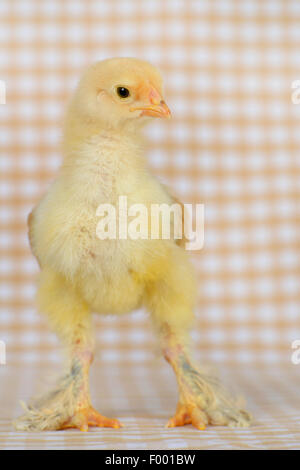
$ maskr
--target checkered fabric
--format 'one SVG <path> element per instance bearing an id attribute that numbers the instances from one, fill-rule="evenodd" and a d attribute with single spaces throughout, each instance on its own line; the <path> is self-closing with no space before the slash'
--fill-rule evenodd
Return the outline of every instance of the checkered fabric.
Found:
<path id="1" fill-rule="evenodd" d="M 125 367 L 119 364 L 111 366 L 96 360 L 93 369 L 91 385 L 94 406 L 106 416 L 118 418 L 125 425 L 122 429 L 92 428 L 86 434 L 76 430 L 36 433 L 13 432 L 10 424 L 11 418 L 19 416 L 21 409 L 17 400 L 28 399 L 39 388 L 44 390 L 47 376 L 56 374 L 57 365 L 47 363 L 38 367 L 36 363 L 29 367 L 9 365 L 0 369 L 0 379 L 5 381 L 5 387 L 0 388 L 0 449 L 122 449 L 126 450 L 139 449 L 249 449 L 300 449 L 300 416 L 299 401 L 300 373 L 296 374 L 295 366 L 291 365 L 275 370 L 265 366 L 257 367 L 225 367 L 220 370 L 225 381 L 234 384 L 243 395 L 247 396 L 248 408 L 254 415 L 253 425 L 249 428 L 208 427 L 205 431 L 198 431 L 190 425 L 180 428 L 166 429 L 165 424 L 175 410 L 177 397 L 175 380 L 170 369 L 161 359 L 154 364 L 141 365 L 132 363 Z"/>
<path id="2" fill-rule="evenodd" d="M 250 397 L 254 382 L 259 388 L 253 400 L 272 427 L 258 431 L 209 431 L 209 439 L 200 442 L 190 430 L 171 431 L 176 446 L 186 448 L 193 445 L 228 448 L 233 435 L 240 441 L 240 447 L 261 447 L 279 444 L 272 422 L 277 415 L 280 434 L 288 431 L 284 416 L 294 421 L 292 409 L 299 366 L 291 365 L 291 342 L 300 338 L 300 273 L 299 252 L 300 140 L 299 125 L 300 111 L 295 86 L 300 87 L 300 2 L 295 0 L 0 0 L 0 80 L 6 83 L 6 104 L 0 104 L 0 299 L 0 340 L 5 341 L 7 349 L 7 366 L 0 366 L 1 393 L 12 406 L 1 405 L 6 423 L 1 422 L 0 446 L 35 447 L 81 445 L 76 433 L 67 433 L 62 440 L 54 434 L 29 436 L 7 433 L 10 410 L 15 410 L 15 399 L 23 397 L 31 386 L 30 374 L 41 374 L 59 361 L 58 341 L 49 331 L 44 319 L 36 313 L 34 304 L 35 278 L 38 267 L 29 249 L 26 225 L 27 215 L 54 178 L 61 159 L 59 148 L 63 112 L 66 102 L 85 67 L 94 61 L 113 56 L 131 56 L 146 59 L 159 66 L 165 79 L 166 99 L 174 118 L 168 122 L 156 121 L 149 130 L 149 161 L 154 171 L 184 202 L 205 203 L 205 243 L 201 253 L 192 255 L 198 274 L 199 296 L 196 325 L 193 334 L 197 353 L 201 361 L 233 367 L 232 382 L 244 371 L 252 370 L 253 383 L 248 378 L 244 394 Z M 141 311 L 122 317 L 94 318 L 102 365 L 117 370 L 121 363 L 148 380 L 155 389 L 157 377 L 151 370 L 156 344 L 146 315 Z M 164 431 L 159 432 L 160 417 L 149 427 L 142 405 L 129 419 L 130 402 L 139 394 L 140 399 L 148 402 L 143 380 L 125 388 L 115 374 L 111 380 L 118 388 L 117 398 L 109 403 L 117 415 L 120 400 L 124 421 L 134 424 L 136 434 L 117 431 L 120 440 L 105 441 L 114 431 L 101 431 L 101 442 L 113 447 L 143 446 L 143 435 L 154 433 L 144 447 L 161 446 L 168 434 Z M 262 374 L 255 378 L 255 370 L 260 367 L 278 371 L 272 380 Z M 281 382 L 279 372 L 289 369 L 290 388 Z M 265 408 L 269 394 L 276 404 L 277 411 Z M 158 397 L 154 396 L 149 406 L 154 417 Z M 292 436 L 287 445 L 293 446 L 295 442 Z M 280 398 L 286 402 L 278 409 Z"/>

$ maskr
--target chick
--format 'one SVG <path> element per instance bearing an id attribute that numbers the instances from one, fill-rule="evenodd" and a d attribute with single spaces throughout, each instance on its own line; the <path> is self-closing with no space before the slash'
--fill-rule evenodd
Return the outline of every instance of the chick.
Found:
<path id="1" fill-rule="evenodd" d="M 194 273 L 182 244 L 173 238 L 143 239 L 121 238 L 100 240 L 96 233 L 99 219 L 96 214 L 100 204 L 108 203 L 118 207 L 120 196 L 127 196 L 128 205 L 138 203 L 150 208 L 152 204 L 172 204 L 175 200 L 150 172 L 144 157 L 142 127 L 154 118 L 169 118 L 170 112 L 163 98 L 162 80 L 159 71 L 147 62 L 131 58 L 115 58 L 95 63 L 84 74 L 69 104 L 65 118 L 62 148 L 64 159 L 59 174 L 49 190 L 29 216 L 29 237 L 32 250 L 41 267 L 37 295 L 38 307 L 48 318 L 53 329 L 61 339 L 68 353 L 68 372 L 59 380 L 55 389 L 25 407 L 25 414 L 14 423 L 18 430 L 55 430 L 73 427 L 85 431 L 91 426 L 120 428 L 120 421 L 103 416 L 92 407 L 89 394 L 89 369 L 93 359 L 94 343 L 91 312 L 102 314 L 122 314 L 144 306 L 150 314 L 160 342 L 162 353 L 175 371 L 179 389 L 179 403 L 175 414 L 167 424 L 168 428 L 191 423 L 198 429 L 204 429 L 207 424 L 247 426 L 250 420 L 249 414 L 241 409 L 222 387 L 217 379 L 202 371 L 192 360 L 189 351 L 189 331 L 193 323 L 196 288 Z"/>

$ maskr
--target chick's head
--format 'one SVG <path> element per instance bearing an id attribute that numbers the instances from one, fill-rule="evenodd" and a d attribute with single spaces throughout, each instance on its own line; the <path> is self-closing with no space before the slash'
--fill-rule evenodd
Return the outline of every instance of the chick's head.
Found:
<path id="1" fill-rule="evenodd" d="M 163 98 L 162 79 L 158 69 L 147 62 L 131 58 L 114 58 L 98 62 L 90 67 L 83 76 L 75 93 L 73 101 L 77 109 L 72 111 L 78 112 L 88 120 L 111 127 L 116 127 L 126 124 L 133 126 L 138 126 L 143 124 L 152 117 L 170 117 L 170 111 Z"/>

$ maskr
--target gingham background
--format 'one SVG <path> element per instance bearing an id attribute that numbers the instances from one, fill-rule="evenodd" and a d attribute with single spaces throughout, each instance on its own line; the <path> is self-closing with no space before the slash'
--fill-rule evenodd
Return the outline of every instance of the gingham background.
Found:
<path id="1" fill-rule="evenodd" d="M 0 366 L 2 380 L 0 393 L 7 394 L 4 382 L 22 363 L 25 383 L 30 370 L 39 370 L 60 362 L 56 337 L 48 331 L 45 321 L 35 311 L 34 302 L 36 263 L 30 252 L 27 238 L 26 217 L 54 177 L 61 160 L 59 149 L 62 116 L 65 104 L 86 65 L 97 60 L 113 56 L 132 56 L 147 59 L 160 67 L 165 79 L 166 99 L 173 113 L 171 122 L 154 122 L 148 133 L 151 138 L 149 160 L 156 174 L 175 191 L 183 202 L 205 203 L 205 246 L 201 253 L 193 256 L 199 279 L 199 297 L 196 328 L 193 335 L 200 360 L 236 367 L 290 368 L 290 378 L 298 379 L 299 371 L 290 361 L 292 340 L 300 339 L 299 309 L 300 305 L 299 258 L 300 135 L 299 130 L 300 106 L 292 103 L 292 82 L 300 78 L 300 4 L 299 0 L 43 0 L 0 0 L 0 79 L 7 83 L 7 105 L 0 105 L 1 230 L 0 239 L 1 260 L 0 265 L 1 286 L 0 337 L 7 345 L 7 366 Z M 146 316 L 141 312 L 118 318 L 94 318 L 102 365 L 117 367 L 121 364 L 146 371 L 155 360 L 155 342 Z M 24 398 L 20 388 L 17 398 Z"/>

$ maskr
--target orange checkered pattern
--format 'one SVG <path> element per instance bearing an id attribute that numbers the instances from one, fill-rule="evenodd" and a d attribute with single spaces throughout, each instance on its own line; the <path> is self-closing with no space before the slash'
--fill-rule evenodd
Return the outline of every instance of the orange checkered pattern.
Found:
<path id="1" fill-rule="evenodd" d="M 300 76 L 300 1 L 294 0 L 0 0 L 0 79 L 6 83 L 6 104 L 0 104 L 0 278 L 0 338 L 7 346 L 7 366 L 0 366 L 0 373 L 4 378 L 9 366 L 41 369 L 60 360 L 57 340 L 34 308 L 35 278 L 38 268 L 29 248 L 26 225 L 27 215 L 54 178 L 61 161 L 59 146 L 63 113 L 67 100 L 85 67 L 95 61 L 114 56 L 133 56 L 151 61 L 161 69 L 165 80 L 166 99 L 174 117 L 168 122 L 154 122 L 147 132 L 150 138 L 149 161 L 156 174 L 185 202 L 203 203 L 205 207 L 205 243 L 201 253 L 191 254 L 199 279 L 199 295 L 196 326 L 193 333 L 198 359 L 232 367 L 286 367 L 291 365 L 291 342 L 300 338 L 300 261 L 299 257 L 300 165 L 300 105 L 292 96 Z M 122 317 L 94 318 L 102 363 L 114 367 L 121 363 L 146 368 L 153 362 L 155 343 L 147 316 L 141 311 Z M 295 376 L 298 367 L 292 366 Z"/>

